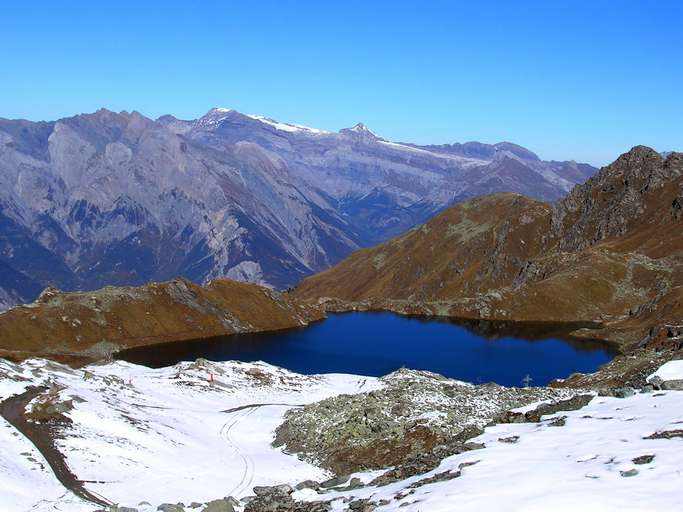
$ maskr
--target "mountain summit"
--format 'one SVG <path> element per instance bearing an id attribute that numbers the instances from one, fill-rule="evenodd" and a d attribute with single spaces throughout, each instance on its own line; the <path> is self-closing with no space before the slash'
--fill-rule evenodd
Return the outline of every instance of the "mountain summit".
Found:
<path id="1" fill-rule="evenodd" d="M 360 141 L 364 142 L 373 141 L 384 140 L 373 132 L 367 126 L 362 123 L 358 123 L 350 128 L 341 129 L 339 133 L 345 135 L 353 137 Z"/>

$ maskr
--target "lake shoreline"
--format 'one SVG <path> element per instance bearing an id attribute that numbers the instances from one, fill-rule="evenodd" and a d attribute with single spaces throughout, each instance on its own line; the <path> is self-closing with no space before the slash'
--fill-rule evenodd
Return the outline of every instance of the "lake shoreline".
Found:
<path id="1" fill-rule="evenodd" d="M 571 337 L 571 332 L 586 323 L 565 325 L 554 322 L 476 322 L 466 319 L 399 315 L 393 312 L 363 312 L 330 313 L 325 321 L 314 322 L 305 327 L 268 332 L 230 335 L 128 349 L 115 354 L 116 359 L 158 368 L 196 359 L 255 361 L 260 360 L 304 374 L 339 373 L 380 376 L 402 367 L 436 372 L 448 377 L 475 383 L 493 381 L 506 386 L 519 386 L 528 374 L 535 384 L 542 385 L 576 372 L 592 372 L 618 354 L 615 346 L 599 341 Z"/>

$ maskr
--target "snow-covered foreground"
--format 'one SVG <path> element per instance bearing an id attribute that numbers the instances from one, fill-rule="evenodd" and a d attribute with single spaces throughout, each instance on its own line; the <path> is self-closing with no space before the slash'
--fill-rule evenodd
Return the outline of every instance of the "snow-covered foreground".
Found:
<path id="1" fill-rule="evenodd" d="M 272 447 L 273 433 L 287 409 L 338 394 L 368 391 L 382 386 L 378 379 L 346 375 L 302 376 L 262 363 L 185 363 L 158 370 L 117 362 L 74 370 L 38 359 L 16 365 L 0 360 L 0 400 L 22 392 L 30 385 L 52 385 L 61 403 L 72 400 L 73 408 L 64 414 L 73 421 L 58 445 L 72 472 L 91 490 L 113 502 L 153 511 L 159 503 L 203 502 L 229 495 L 237 498 L 251 495 L 253 486 L 326 479 L 326 472 Z M 543 418 L 542 422 L 490 426 L 477 440 L 487 447 L 447 458 L 434 471 L 384 486 L 320 493 L 307 489 L 295 492 L 294 499 L 309 501 L 332 500 L 333 510 L 346 510 L 349 499 L 368 498 L 379 505 L 377 511 L 485 511 L 489 510 L 532 511 L 679 510 L 683 499 L 683 437 L 672 436 L 648 439 L 654 432 L 683 431 L 683 391 L 666 391 L 633 395 L 627 398 L 596 397 L 583 409 Z M 37 449 L 5 420 L 0 418 L 0 511 L 38 510 L 91 511 L 100 508 L 81 500 L 62 487 Z M 678 365 L 671 365 L 663 372 L 667 379 L 680 378 Z M 378 475 L 377 471 L 358 475 L 366 483 Z M 436 476 L 431 484 L 423 481 Z"/>
<path id="2" fill-rule="evenodd" d="M 560 511 L 671 511 L 683 509 L 683 391 L 668 391 L 636 395 L 626 398 L 596 397 L 583 409 L 545 417 L 541 423 L 504 424 L 487 428 L 484 434 L 473 440 L 485 444 L 485 448 L 447 458 L 433 471 L 382 487 L 371 487 L 349 492 L 320 494 L 308 489 L 296 492 L 293 498 L 311 501 L 344 498 L 333 501 L 333 510 L 346 510 L 348 499 L 370 499 L 373 503 L 386 502 L 376 511 L 426 511 L 431 512 L 500 510 L 533 512 Z M 451 471 L 453 478 L 424 485 L 419 481 Z M 681 432 L 677 437 L 648 439 L 651 435 L 668 431 Z M 566 415 L 563 426 L 552 426 L 553 420 Z"/>
<path id="3" fill-rule="evenodd" d="M 64 488 L 55 477 L 44 459 L 31 442 L 18 432 L 2 418 L 0 418 L 0 510 L 8 512 L 17 511 L 35 511 L 44 512 L 58 510 L 78 512 L 93 511 L 93 506 L 84 502 Z"/>
<path id="4" fill-rule="evenodd" d="M 252 486 L 328 478 L 327 472 L 271 447 L 273 432 L 287 409 L 341 393 L 350 393 L 377 389 L 377 379 L 346 375 L 302 376 L 262 363 L 187 363 L 157 370 L 120 362 L 74 370 L 40 360 L 33 360 L 16 367 L 0 361 L 0 370 L 10 375 L 0 380 L 0 399 L 21 392 L 26 386 L 49 382 L 64 388 L 59 393 L 60 401 L 73 400 L 73 410 L 65 414 L 73 421 L 67 437 L 57 443 L 71 470 L 87 487 L 115 503 L 135 506 L 144 501 L 153 503 L 202 502 L 229 495 L 239 497 L 252 494 Z M 27 441 L 2 418 L 1 452 L 16 454 L 9 460 L 3 460 L 0 476 L 0 501 L 3 512 L 27 510 L 42 501 L 46 502 L 44 510 L 63 502 L 64 489 L 50 475 L 50 469 Z M 46 467 L 31 480 L 24 477 L 29 471 L 28 454 Z M 70 504 L 62 510 L 79 510 Z M 93 510 L 92 504 L 82 510 Z"/>

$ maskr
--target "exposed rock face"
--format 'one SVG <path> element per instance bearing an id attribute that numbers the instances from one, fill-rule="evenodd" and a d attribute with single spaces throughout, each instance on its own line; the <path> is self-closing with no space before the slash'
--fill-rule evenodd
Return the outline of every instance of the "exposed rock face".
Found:
<path id="1" fill-rule="evenodd" d="M 335 267 L 303 281 L 294 293 L 299 297 L 327 304 L 338 310 L 346 308 L 394 309 L 403 312 L 508 320 L 593 321 L 603 323 L 603 329 L 582 331 L 581 335 L 607 338 L 625 345 L 625 350 L 637 346 L 680 351 L 679 340 L 658 334 L 662 325 L 678 325 L 683 312 L 681 297 L 683 281 L 683 237 L 678 205 L 683 185 L 683 154 L 671 153 L 665 158 L 649 148 L 636 147 L 554 205 L 511 194 L 490 195 L 453 207 L 402 236 L 373 248 L 358 251 Z"/>
<path id="2" fill-rule="evenodd" d="M 225 279 L 214 281 L 203 287 L 181 278 L 163 283 L 154 283 L 140 288 L 124 288 L 106 287 L 98 291 L 62 293 L 54 289 L 46 289 L 35 303 L 25 306 L 18 306 L 0 315 L 0 356 L 16 359 L 38 356 L 57 358 L 83 357 L 89 359 L 99 359 L 125 348 L 179 340 L 196 339 L 220 335 L 297 327 L 323 316 L 319 308 L 299 304 L 287 296 L 255 284 L 241 283 Z"/>
<path id="3" fill-rule="evenodd" d="M 528 150 L 508 143 L 489 145 L 476 143 L 423 147 L 386 141 L 362 125 L 332 133 L 243 114 L 228 109 L 213 109 L 199 119 L 187 122 L 167 115 L 155 121 L 136 113 L 102 111 L 46 123 L 0 120 L 0 307 L 33 300 L 44 286 L 53 285 L 66 290 L 93 289 L 106 285 L 137 285 L 183 276 L 201 284 L 219 276 L 287 288 L 309 274 L 326 268 L 359 247 L 377 243 L 406 230 L 454 202 L 496 191 L 518 191 L 543 200 L 555 200 L 596 171 L 592 167 L 571 162 L 544 162 Z"/>
<path id="4" fill-rule="evenodd" d="M 680 185 L 683 168 L 681 154 L 672 153 L 666 159 L 650 148 L 638 146 L 623 155 L 608 167 L 609 171 L 599 173 L 584 184 L 576 186 L 566 198 L 555 206 L 553 213 L 553 231 L 559 242 L 560 249 L 567 251 L 578 251 L 605 239 L 621 237 L 633 231 L 641 231 L 648 226 L 653 226 L 672 219 L 678 220 L 680 187 L 671 188 L 672 182 Z M 645 215 L 649 211 L 655 214 L 655 207 L 659 216 L 651 217 Z M 666 200 L 656 196 L 666 192 Z"/>
<path id="5" fill-rule="evenodd" d="M 380 390 L 354 395 L 342 395 L 297 409 L 289 410 L 283 424 L 277 429 L 275 443 L 338 474 L 346 474 L 362 470 L 411 464 L 423 472 L 436 466 L 444 456 L 474 448 L 466 444 L 467 440 L 476 436 L 481 429 L 506 411 L 542 400 L 558 400 L 572 396 L 573 392 L 543 388 L 505 388 L 494 384 L 472 385 L 450 379 L 428 372 L 409 370 L 400 370 L 380 379 L 385 386 Z"/>

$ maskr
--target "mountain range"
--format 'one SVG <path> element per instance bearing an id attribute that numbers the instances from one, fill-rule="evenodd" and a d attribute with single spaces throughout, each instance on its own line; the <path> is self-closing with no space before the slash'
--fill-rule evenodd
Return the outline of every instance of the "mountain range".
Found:
<path id="1" fill-rule="evenodd" d="M 479 197 L 451 206 L 421 225 L 374 247 L 358 250 L 335 266 L 309 277 L 285 294 L 257 285 L 217 279 L 203 287 L 181 278 L 140 287 L 108 287 L 95 291 L 68 293 L 48 288 L 30 305 L 14 307 L 0 316 L 0 356 L 19 359 L 38 356 L 65 359 L 101 359 L 128 347 L 306 325 L 332 312 L 375 310 L 420 316 L 451 318 L 491 338 L 522 328 L 569 333 L 574 337 L 609 342 L 620 355 L 595 374 L 567 378 L 561 385 L 597 388 L 606 385 L 640 385 L 655 367 L 680 356 L 683 345 L 683 236 L 683 153 L 670 153 L 665 157 L 641 145 L 624 154 L 557 202 L 545 202 L 508 192 Z"/>
<path id="2" fill-rule="evenodd" d="M 0 119 L 0 309 L 32 300 L 48 285 L 67 290 L 89 290 L 108 285 L 137 285 L 181 276 L 202 284 L 222 276 L 283 289 L 293 286 L 304 277 L 335 264 L 356 249 L 384 241 L 420 223 L 452 204 L 484 194 L 503 191 L 518 192 L 540 200 L 556 201 L 597 171 L 589 165 L 570 162 L 541 161 L 533 152 L 511 143 L 487 144 L 477 143 L 423 146 L 384 140 L 362 124 L 333 133 L 225 109 L 215 108 L 197 120 L 181 120 L 169 115 L 154 120 L 137 113 L 100 111 L 49 122 Z"/>

